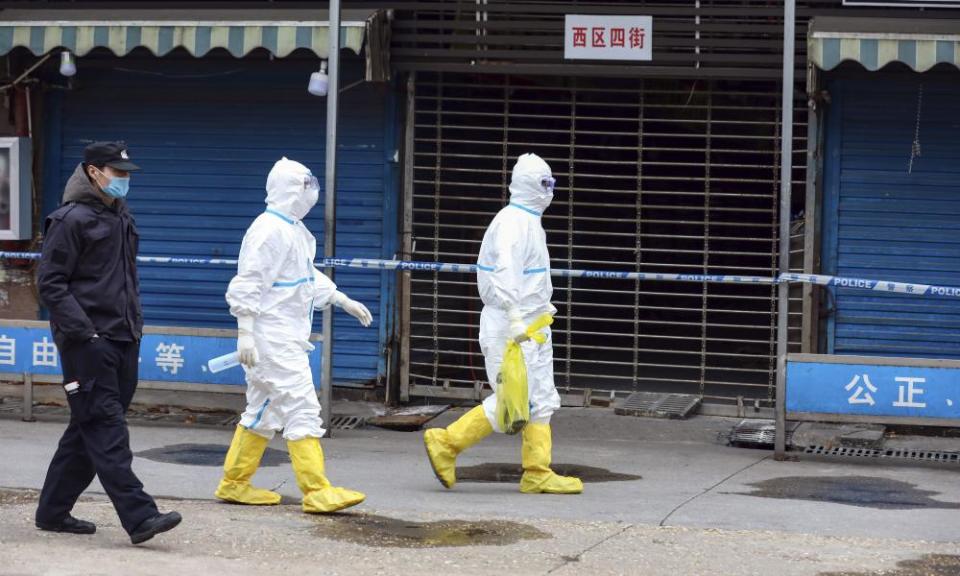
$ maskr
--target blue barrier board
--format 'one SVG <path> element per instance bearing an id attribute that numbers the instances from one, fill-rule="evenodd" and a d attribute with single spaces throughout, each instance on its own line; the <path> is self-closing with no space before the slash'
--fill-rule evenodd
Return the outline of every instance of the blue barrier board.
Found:
<path id="1" fill-rule="evenodd" d="M 139 376 L 140 380 L 230 385 L 245 385 L 244 371 L 240 366 L 214 374 L 207 369 L 208 360 L 236 350 L 236 338 L 226 337 L 146 333 L 141 343 Z M 13 327 L 0 325 L 0 372 L 17 373 L 28 373 L 38 375 L 61 375 L 61 369 L 58 351 L 48 327 Z M 319 386 L 320 352 L 319 347 L 309 354 L 315 385 Z"/>
<path id="2" fill-rule="evenodd" d="M 905 361 L 896 366 L 897 359 L 883 359 L 882 363 L 871 363 L 858 358 L 845 363 L 841 357 L 833 357 L 830 362 L 793 361 L 788 358 L 786 408 L 788 413 L 804 413 L 934 419 L 960 419 L 960 364 L 944 362 L 939 366 L 921 366 L 919 361 Z"/>

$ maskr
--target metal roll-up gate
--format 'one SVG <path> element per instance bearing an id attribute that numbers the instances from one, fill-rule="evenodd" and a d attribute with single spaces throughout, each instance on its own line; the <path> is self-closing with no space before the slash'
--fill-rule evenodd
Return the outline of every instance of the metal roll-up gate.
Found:
<path id="1" fill-rule="evenodd" d="M 534 152 L 546 158 L 558 180 L 555 199 L 543 219 L 554 268 L 768 276 L 776 275 L 780 92 L 775 81 L 592 79 L 418 72 L 411 109 L 408 193 L 412 259 L 474 264 L 486 226 L 507 200 L 511 167 L 520 153 Z M 554 327 L 556 384 L 562 393 L 576 394 L 589 389 L 592 395 L 644 391 L 696 394 L 708 403 L 772 405 L 775 388 L 776 289 L 768 285 L 628 281 L 554 278 L 554 303 L 559 310 Z M 408 377 L 402 379 L 403 395 L 479 399 L 487 381 L 477 339 L 481 307 L 474 275 L 413 271 L 405 295 L 411 316 L 403 329 L 409 344 Z M 798 138 L 798 176 L 802 185 L 804 143 Z"/>

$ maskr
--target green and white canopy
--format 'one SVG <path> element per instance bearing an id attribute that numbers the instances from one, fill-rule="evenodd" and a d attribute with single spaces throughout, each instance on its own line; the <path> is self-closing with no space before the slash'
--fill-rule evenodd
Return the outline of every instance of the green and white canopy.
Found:
<path id="1" fill-rule="evenodd" d="M 808 55 L 813 64 L 824 70 L 831 70 L 843 62 L 850 61 L 857 62 L 869 71 L 875 71 L 895 62 L 903 64 L 918 72 L 924 72 L 942 63 L 960 68 L 960 19 L 859 18 L 818 17 L 811 21 L 808 37 Z"/>
<path id="2" fill-rule="evenodd" d="M 265 49 L 275 56 L 284 57 L 299 49 L 309 50 L 321 58 L 327 58 L 329 26 L 327 11 L 313 10 L 181 10 L 168 12 L 140 10 L 2 10 L 0 14 L 0 56 L 20 46 L 38 55 L 60 48 L 70 50 L 81 57 L 96 48 L 107 48 L 120 57 L 141 46 L 159 57 L 181 47 L 194 56 L 200 57 L 215 49 L 224 49 L 236 57 L 242 57 L 256 49 Z M 377 19 L 378 13 L 351 11 L 344 11 L 341 20 L 341 46 L 358 54 L 363 47 L 368 28 Z"/>

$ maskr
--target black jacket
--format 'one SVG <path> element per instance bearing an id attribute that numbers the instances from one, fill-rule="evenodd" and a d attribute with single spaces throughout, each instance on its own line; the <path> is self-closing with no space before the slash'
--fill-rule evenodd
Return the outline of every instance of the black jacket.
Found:
<path id="1" fill-rule="evenodd" d="M 81 164 L 66 184 L 62 205 L 46 219 L 41 262 L 39 268 L 38 283 L 41 302 L 48 309 L 53 336 L 59 347 L 69 342 L 83 342 L 97 335 L 119 341 L 139 341 L 142 336 L 143 321 L 136 265 L 139 237 L 134 220 L 123 201 L 118 200 L 110 207 L 103 202 L 99 192 L 89 180 Z"/>

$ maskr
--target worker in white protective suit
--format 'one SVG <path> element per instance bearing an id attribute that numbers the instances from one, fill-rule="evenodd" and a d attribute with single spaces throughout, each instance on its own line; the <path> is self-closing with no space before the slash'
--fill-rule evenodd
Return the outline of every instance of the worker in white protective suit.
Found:
<path id="1" fill-rule="evenodd" d="M 303 494 L 302 509 L 309 513 L 327 513 L 355 505 L 366 499 L 362 493 L 331 486 L 326 476 L 320 439 L 324 432 L 307 353 L 315 348 L 309 341 L 314 310 L 337 305 L 366 327 L 372 324 L 372 316 L 366 307 L 343 294 L 330 279 L 314 267 L 317 240 L 301 221 L 318 201 L 319 183 L 309 170 L 300 163 L 283 158 L 276 163 L 267 178 L 267 208 L 246 231 L 239 256 L 238 273 L 230 283 L 226 297 L 239 328 L 238 352 L 246 373 L 247 404 L 224 462 L 224 476 L 216 492 L 218 498 L 233 503 L 257 505 L 279 504 L 281 497 L 277 493 L 253 487 L 250 481 L 270 440 L 277 431 L 283 431 L 298 484 Z"/>
<path id="2" fill-rule="evenodd" d="M 555 181 L 546 162 L 534 154 L 525 154 L 519 158 L 513 169 L 510 187 L 510 203 L 497 214 L 484 235 L 478 259 L 478 288 L 484 307 L 481 314 L 479 340 L 485 361 L 488 380 L 494 388 L 494 393 L 447 428 L 436 428 L 426 431 L 424 440 L 429 459 L 439 481 L 448 489 L 456 482 L 455 467 L 457 455 L 487 436 L 497 428 L 496 409 L 496 388 L 507 342 L 512 339 L 520 343 L 526 365 L 529 390 L 530 420 L 522 432 L 522 463 L 524 471 L 520 485 L 521 492 L 528 493 L 574 494 L 582 492 L 583 485 L 579 478 L 559 476 L 550 469 L 552 449 L 550 421 L 553 414 L 561 405 L 554 381 L 552 340 L 549 329 L 545 329 L 546 343 L 538 344 L 527 337 L 527 327 L 544 314 L 554 315 L 557 309 L 550 303 L 553 291 L 550 273 L 550 261 L 541 216 L 551 203 Z"/>

